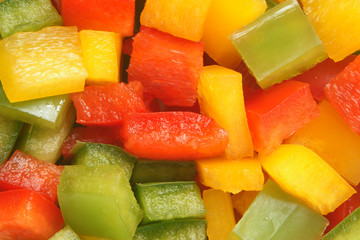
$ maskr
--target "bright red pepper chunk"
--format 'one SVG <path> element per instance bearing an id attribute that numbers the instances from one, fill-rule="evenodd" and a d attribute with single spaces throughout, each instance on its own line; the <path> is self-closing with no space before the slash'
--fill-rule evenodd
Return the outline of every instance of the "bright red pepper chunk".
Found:
<path id="1" fill-rule="evenodd" d="M 61 13 L 63 20 L 65 26 L 77 26 L 79 30 L 86 29 L 115 32 L 119 33 L 123 36 L 132 36 L 134 28 L 135 6 L 135 0 L 89 0 L 85 1 L 75 0 L 61 0 Z"/>
<path id="2" fill-rule="evenodd" d="M 124 115 L 130 112 L 145 112 L 146 108 L 141 96 L 139 94 L 139 82 L 129 83 L 130 84 L 120 83 L 112 84 L 101 86 L 92 85 L 85 87 L 85 91 L 71 94 L 71 99 L 73 100 L 77 113 L 77 122 L 87 126 L 112 126 L 121 125 Z"/>
<path id="3" fill-rule="evenodd" d="M 37 160 L 37 159 L 18 150 L 16 150 L 7 162 L 0 166 L 0 191 L 23 189 L 28 189 L 33 190 L 40 193 L 53 202 L 57 204 L 57 188 L 63 168 L 63 166 L 58 166 L 52 163 Z"/>
<path id="4" fill-rule="evenodd" d="M 133 154 L 139 157 L 152 159 L 175 160 L 191 160 L 201 158 L 211 157 L 219 155 L 223 153 L 228 143 L 228 133 L 223 129 L 212 119 L 206 116 L 191 112 L 157 112 L 155 113 L 133 113 L 129 114 L 125 117 L 122 132 L 122 136 L 124 143 L 124 149 Z"/>
<path id="5" fill-rule="evenodd" d="M 284 139 L 290 136 L 294 133 L 306 123 L 312 119 L 320 115 L 317 105 L 311 94 L 309 84 L 297 81 L 289 80 L 273 86 L 266 90 L 258 89 L 254 95 L 254 93 L 247 97 L 245 101 L 248 122 L 255 150 L 259 152 L 269 152 L 281 144 Z"/>
<path id="6" fill-rule="evenodd" d="M 203 65 L 203 43 L 199 42 L 195 42 L 173 36 L 167 33 L 162 32 L 152 28 L 142 27 L 140 31 L 134 38 L 129 68 L 128 69 L 128 81 L 140 81 L 144 86 L 144 91 L 153 95 L 162 100 L 166 105 L 183 106 L 191 106 L 195 103 L 197 95 L 197 84 Z"/>
<path id="7" fill-rule="evenodd" d="M 360 98 L 360 55 L 354 61 L 350 63 L 347 67 L 327 84 L 324 89 L 326 98 L 329 100 L 332 105 L 340 115 L 353 131 L 360 134 L 360 104 L 359 106 Z"/>
<path id="8" fill-rule="evenodd" d="M 43 240 L 47 240 L 58 231 L 62 228 L 64 221 L 59 208 L 55 204 L 51 202 L 42 195 L 34 191 L 26 189 L 22 189 L 20 190 L 16 190 L 0 192 L 0 239 Z"/>

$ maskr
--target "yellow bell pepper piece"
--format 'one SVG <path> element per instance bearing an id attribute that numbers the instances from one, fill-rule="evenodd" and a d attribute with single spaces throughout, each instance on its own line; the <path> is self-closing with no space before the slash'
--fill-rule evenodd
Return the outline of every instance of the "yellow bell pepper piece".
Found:
<path id="1" fill-rule="evenodd" d="M 209 56 L 219 64 L 225 67 L 233 69 L 239 66 L 241 59 L 237 51 L 232 43 L 228 38 L 229 35 L 239 28 L 249 23 L 265 12 L 267 6 L 265 0 L 212 0 L 204 25 L 204 32 L 202 40 L 204 43 L 204 50 Z"/>
<path id="2" fill-rule="evenodd" d="M 85 84 L 92 84 L 96 85 L 105 84 L 115 83 L 119 81 L 119 71 L 120 63 L 119 63 L 121 47 L 121 39 L 120 35 L 113 32 L 98 31 L 92 30 L 83 30 L 78 34 L 80 34 L 81 44 L 83 52 L 84 64 L 86 69 L 88 73 L 88 77 Z"/>
<path id="3" fill-rule="evenodd" d="M 285 144 L 279 147 L 269 155 L 259 156 L 264 169 L 275 182 L 287 192 L 301 199 L 316 211 L 324 215 L 335 210 L 339 205 L 345 201 L 356 192 L 340 175 L 315 153 L 309 149 L 301 145 Z"/>
<path id="4" fill-rule="evenodd" d="M 140 19 L 141 24 L 146 26 L 155 28 L 161 31 L 169 33 L 177 37 L 183 38 L 194 41 L 200 41 L 203 34 L 203 29 L 206 16 L 211 0 L 147 0 L 144 8 L 141 14 Z"/>
<path id="5" fill-rule="evenodd" d="M 235 194 L 231 196 L 234 209 L 242 216 L 244 215 L 246 211 L 254 200 L 259 192 L 257 191 L 242 191 L 239 193 Z"/>
<path id="6" fill-rule="evenodd" d="M 303 145 L 309 148 L 319 155 L 322 158 L 351 184 L 356 187 L 360 182 L 360 135 L 359 135 L 351 130 L 332 106 L 327 100 L 323 100 L 319 105 L 319 109 L 321 114 L 320 117 L 316 118 L 304 126 L 299 130 L 290 138 L 285 142 L 292 144 L 296 144 Z"/>
<path id="7" fill-rule="evenodd" d="M 219 190 L 210 189 L 208 190 L 204 190 L 203 194 L 204 204 L 206 210 L 206 214 L 205 218 L 207 221 L 207 235 L 209 240 L 226 240 L 229 234 L 235 226 L 236 223 L 235 220 L 233 208 L 230 194 Z"/>
<path id="8" fill-rule="evenodd" d="M 85 81 L 87 74 L 83 63 L 80 39 L 76 27 L 69 27 L 58 26 L 54 27 L 48 27 L 36 32 L 19 32 L 0 41 L 0 73 L 3 86 L 6 94 L 10 102 L 16 102 L 81 91 L 84 89 Z"/>
<path id="9" fill-rule="evenodd" d="M 230 69 L 215 65 L 204 67 L 198 85 L 198 96 L 201 112 L 206 115 L 214 119 L 220 126 L 228 131 L 229 137 L 229 144 L 226 150 L 227 157 L 231 159 L 240 159 L 244 157 L 253 157 L 253 145 L 247 121 L 243 97 L 242 80 L 242 76 L 241 74 Z"/>
<path id="10" fill-rule="evenodd" d="M 264 175 L 261 166 L 260 162 L 256 159 L 248 158 L 237 160 L 229 160 L 225 158 L 219 157 L 217 158 L 213 158 L 196 160 L 197 166 L 197 170 L 199 177 L 200 182 L 204 185 L 215 189 L 236 194 L 244 190 L 249 191 L 258 191 L 262 189 L 264 182 Z"/>
<path id="11" fill-rule="evenodd" d="M 335 61 L 339 61 L 351 54 L 360 49 L 360 13 L 359 15 L 360 4 L 360 0 L 348 0 L 344 1 L 338 0 L 301 0 L 304 11 L 309 18 L 320 39 L 323 43 L 330 58 Z"/>

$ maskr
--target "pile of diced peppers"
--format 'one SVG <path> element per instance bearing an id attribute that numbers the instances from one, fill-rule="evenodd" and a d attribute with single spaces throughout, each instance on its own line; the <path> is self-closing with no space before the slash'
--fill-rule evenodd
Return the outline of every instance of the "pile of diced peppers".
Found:
<path id="1" fill-rule="evenodd" d="M 43 240 L 109 239 L 130 240 L 164 239 L 225 240 L 315 240 L 358 239 L 360 232 L 360 196 L 357 192 L 360 179 L 360 58 L 356 55 L 360 47 L 360 1 L 294 0 L 102 0 L 0 0 L 0 239 Z"/>

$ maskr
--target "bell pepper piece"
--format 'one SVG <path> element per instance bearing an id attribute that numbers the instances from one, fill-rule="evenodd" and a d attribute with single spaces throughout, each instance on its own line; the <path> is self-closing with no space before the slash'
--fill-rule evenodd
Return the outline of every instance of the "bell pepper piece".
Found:
<path id="1" fill-rule="evenodd" d="M 65 221 L 76 233 L 80 235 L 114 239 L 132 240 L 137 226 L 141 220 L 142 212 L 135 198 L 125 172 L 122 167 L 115 165 L 91 166 L 80 165 L 65 166 L 58 188 L 58 194 L 59 204 Z"/>
<path id="2" fill-rule="evenodd" d="M 274 152 L 268 155 L 259 156 L 264 169 L 274 181 L 278 183 L 285 191 L 301 199 L 316 211 L 324 215 L 333 211 L 356 192 L 342 177 L 321 158 L 315 153 L 309 149 L 301 145 L 283 144 L 277 148 Z"/>
<path id="3" fill-rule="evenodd" d="M 207 222 L 207 235 L 209 240 L 225 240 L 236 224 L 234 214 L 230 193 L 226 193 L 220 190 L 209 189 L 203 192 L 204 205 L 206 210 L 206 214 L 205 218 Z"/>
<path id="4" fill-rule="evenodd" d="M 317 154 L 323 159 L 352 185 L 355 186 L 360 183 L 360 138 L 359 134 L 353 132 L 347 125 L 336 111 L 326 99 L 319 103 L 320 117 L 314 119 L 306 124 L 285 142 L 292 144 L 297 144 L 306 146 Z"/>
<path id="5" fill-rule="evenodd" d="M 156 160 L 138 159 L 135 164 L 132 175 L 130 181 L 133 186 L 138 183 L 161 182 L 186 181 L 194 181 L 196 173 L 196 163 L 192 161 L 164 161 Z"/>
<path id="6" fill-rule="evenodd" d="M 360 16 L 357 11 L 360 7 L 360 2 L 356 0 L 342 1 L 335 1 L 330 3 L 326 0 L 318 0 L 314 1 L 310 0 L 301 0 L 305 12 L 319 37 L 323 43 L 330 58 L 336 62 L 341 60 L 360 49 L 360 37 L 358 33 L 360 30 Z"/>
<path id="7" fill-rule="evenodd" d="M 201 197 L 200 191 L 195 182 L 190 181 L 188 182 L 174 182 L 152 183 L 139 184 L 134 187 L 134 191 L 136 198 L 140 205 L 144 213 L 142 224 L 147 224 L 153 222 L 164 221 L 187 218 L 201 218 L 205 217 L 205 211 L 203 199 Z"/>
<path id="8" fill-rule="evenodd" d="M 206 221 L 201 219 L 180 219 L 182 220 L 165 221 L 160 223 L 156 223 L 143 226 L 137 228 L 136 233 L 133 239 L 134 240 L 152 239 L 163 240 L 192 239 L 201 240 L 207 240 L 206 231 Z"/>
<path id="9" fill-rule="evenodd" d="M 228 38 L 228 35 L 244 25 L 248 24 L 265 12 L 267 6 L 265 0 L 243 0 L 239 1 L 235 0 L 212 0 L 207 14 L 204 26 L 204 31 L 202 39 L 204 43 L 204 49 L 207 54 L 219 64 L 225 67 L 233 69 L 237 67 L 241 62 L 241 58 L 234 46 Z"/>
<path id="10" fill-rule="evenodd" d="M 84 67 L 83 62 L 79 36 L 76 27 L 68 27 L 58 26 L 44 28 L 40 31 L 36 32 L 23 32 L 15 34 L 0 41 L 0 75 L 4 90 L 10 102 L 17 102 L 80 91 L 84 90 L 85 81 L 87 73 Z"/>
<path id="11" fill-rule="evenodd" d="M 146 2 L 140 18 L 141 25 L 158 29 L 160 31 L 169 33 L 175 36 L 197 42 L 201 39 L 203 32 L 203 28 L 205 20 L 210 4 L 211 0 L 180 0 L 176 1 L 158 0 L 147 0 Z"/>
<path id="12" fill-rule="evenodd" d="M 192 160 L 202 158 L 218 156 L 224 152 L 228 142 L 228 133 L 222 128 L 212 119 L 206 116 L 190 112 L 157 112 L 155 113 L 131 113 L 125 116 L 121 133 L 124 142 L 124 149 L 130 153 L 141 158 L 157 159 L 162 160 Z"/>
<path id="13" fill-rule="evenodd" d="M 81 240 L 79 236 L 73 231 L 69 225 L 67 225 L 49 239 L 50 240 Z"/>
<path id="14" fill-rule="evenodd" d="M 21 151 L 34 157 L 39 160 L 49 162 L 56 163 L 61 155 L 61 149 L 63 142 L 67 137 L 72 129 L 75 121 L 75 110 L 72 106 L 66 114 L 61 126 L 57 129 L 51 129 L 37 126 L 33 125 L 25 125 L 22 130 L 21 134 L 16 145 L 16 148 Z"/>
<path id="15" fill-rule="evenodd" d="M 64 222 L 60 209 L 53 203 L 40 194 L 34 191 L 26 189 L 0 192 L 0 237 L 3 239 L 16 239 L 31 240 L 35 239 L 40 240 L 46 240 L 60 230 Z"/>
<path id="16" fill-rule="evenodd" d="M 72 93 L 70 98 L 73 100 L 77 114 L 77 118 L 76 122 L 88 126 L 112 126 L 121 125 L 125 114 L 131 112 L 145 112 L 146 110 L 143 100 L 141 98 L 135 90 L 132 83 L 128 84 L 122 83 L 117 83 L 113 84 L 109 84 L 101 86 L 92 85 L 86 86 L 84 92 Z"/>
<path id="17" fill-rule="evenodd" d="M 96 0 L 89 0 L 85 1 L 77 0 L 61 0 L 61 13 L 63 20 L 65 26 L 77 26 L 79 30 L 89 29 L 91 30 L 106 31 L 119 33 L 124 37 L 133 35 L 134 27 L 135 5 L 135 0 L 104 0 L 100 2 Z"/>
<path id="18" fill-rule="evenodd" d="M 56 129 L 60 128 L 63 121 L 65 117 L 66 113 L 69 109 L 72 103 L 69 95 L 68 94 L 37 99 L 14 103 L 10 103 L 5 93 L 1 84 L 0 85 L 0 113 L 5 116 L 11 119 L 20 121 L 24 122 L 41 127 L 48 128 Z"/>
<path id="19" fill-rule="evenodd" d="M 235 160 L 229 160 L 220 157 L 216 158 L 201 159 L 196 160 L 197 166 L 197 171 L 199 175 L 199 181 L 204 185 L 216 189 L 236 194 L 244 190 L 249 191 L 258 191 L 262 189 L 264 182 L 264 177 L 261 166 L 260 162 L 256 159 L 247 158 Z"/>
<path id="20" fill-rule="evenodd" d="M 12 152 L 19 135 L 23 125 L 23 123 L 19 121 L 11 120 L 5 117 L 3 116 L 5 115 L 0 115 L 0 165 L 5 161 L 8 159 Z"/>
<path id="21" fill-rule="evenodd" d="M 314 211 L 296 198 L 285 192 L 276 184 L 272 181 L 268 180 L 263 189 L 257 196 L 244 215 L 237 224 L 229 236 L 228 240 L 239 240 L 243 239 L 262 240 L 285 240 L 289 239 L 296 240 L 319 240 L 328 223 L 327 219 L 320 214 Z"/>
<path id="22" fill-rule="evenodd" d="M 240 193 L 234 194 L 231 196 L 234 209 L 241 215 L 239 216 L 243 216 L 256 197 L 258 195 L 259 191 L 241 191 Z"/>
<path id="23" fill-rule="evenodd" d="M 333 77 L 334 78 L 337 75 L 351 62 L 357 57 L 353 54 L 340 61 L 336 62 L 329 58 L 317 64 L 317 65 L 303 73 L 293 78 L 293 80 L 300 81 L 307 83 L 310 85 L 311 92 L 313 96 L 316 100 L 321 101 L 324 97 L 324 89 L 325 85 L 329 83 Z"/>
<path id="24" fill-rule="evenodd" d="M 119 77 L 120 57 L 118 53 L 122 52 L 121 51 L 121 36 L 113 32 L 98 31 L 90 30 L 83 30 L 79 32 L 83 54 L 84 64 L 87 71 L 88 75 L 86 82 L 87 85 L 101 85 L 119 82 Z"/>
<path id="25" fill-rule="evenodd" d="M 71 151 L 74 146 L 76 145 L 77 141 L 110 144 L 118 146 L 121 146 L 121 141 L 120 143 L 118 137 L 115 132 L 114 128 L 94 127 L 75 127 L 64 141 L 61 148 L 61 153 L 65 160 L 71 159 L 75 155 Z"/>
<path id="26" fill-rule="evenodd" d="M 136 158 L 117 146 L 112 145 L 108 144 L 85 142 L 79 142 L 79 140 L 72 150 L 75 155 L 71 161 L 73 165 L 99 166 L 102 165 L 117 165 L 121 166 L 124 170 L 128 179 L 131 177 L 136 159 Z"/>
<path id="27" fill-rule="evenodd" d="M 356 239 L 360 234 L 360 208 L 358 208 L 348 216 L 328 233 L 322 237 L 322 240 L 347 240 Z"/>
<path id="28" fill-rule="evenodd" d="M 144 91 L 153 95 L 160 99 L 167 105 L 190 106 L 194 105 L 197 95 L 196 91 L 203 64 L 203 43 L 199 42 L 194 42 L 176 37 L 152 28 L 142 27 L 139 33 L 134 37 L 133 50 L 131 56 L 129 68 L 127 69 L 129 81 L 140 81 L 144 87 Z"/>
<path id="29" fill-rule="evenodd" d="M 245 157 L 252 157 L 254 151 L 251 137 L 248 125 L 244 103 L 242 84 L 242 78 L 241 74 L 232 70 L 215 65 L 204 67 L 198 86 L 198 91 L 200 108 L 202 113 L 212 118 L 222 127 L 227 130 L 229 137 L 229 144 L 226 150 L 226 156 L 230 159 L 239 159 Z"/>
<path id="30" fill-rule="evenodd" d="M 335 109 L 354 132 L 360 134 L 360 106 L 357 104 L 360 100 L 360 84 L 359 80 L 360 72 L 360 56 L 357 56 L 349 65 L 326 85 L 324 89 L 326 98 L 327 98 Z"/>
<path id="31" fill-rule="evenodd" d="M 282 141 L 292 135 L 306 123 L 307 123 L 320 115 L 316 102 L 312 97 L 309 85 L 305 83 L 291 80 L 288 80 L 264 90 L 260 89 L 254 94 L 253 94 L 247 98 L 245 103 L 249 126 L 252 137 L 255 150 L 261 153 L 269 153 L 282 143 Z"/>
<path id="32" fill-rule="evenodd" d="M 0 3 L 0 34 L 2 38 L 4 38 L 18 32 L 37 31 L 45 27 L 57 25 L 62 25 L 62 19 L 52 4 L 50 0 L 7 0 Z"/>
<path id="33" fill-rule="evenodd" d="M 9 190 L 24 189 L 22 188 L 33 190 L 40 193 L 52 202 L 57 203 L 57 189 L 62 171 L 64 166 L 58 166 L 52 163 L 40 161 L 30 155 L 25 154 L 17 149 L 12 155 L 9 160 L 0 166 L 0 189 L 3 191 Z"/>
<path id="34" fill-rule="evenodd" d="M 275 6 L 267 11 L 261 16 L 254 21 L 231 34 L 230 38 L 245 62 L 255 77 L 260 87 L 264 89 L 297 75 L 326 59 L 327 55 L 324 46 L 315 32 L 308 18 L 307 18 L 296 0 L 288 0 Z"/>

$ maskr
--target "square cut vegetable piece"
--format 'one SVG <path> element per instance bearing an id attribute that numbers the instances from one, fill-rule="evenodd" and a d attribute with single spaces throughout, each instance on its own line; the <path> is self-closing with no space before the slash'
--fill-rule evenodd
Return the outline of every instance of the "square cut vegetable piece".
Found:
<path id="1" fill-rule="evenodd" d="M 226 149 L 226 156 L 230 159 L 240 159 L 244 157 L 252 157 L 254 149 L 248 125 L 244 103 L 242 83 L 242 74 L 227 68 L 215 65 L 210 66 L 205 66 L 202 72 L 198 86 L 198 96 L 201 112 L 206 115 L 212 118 L 222 127 L 227 130 L 229 137 L 229 143 Z"/>
<path id="2" fill-rule="evenodd" d="M 86 29 L 119 33 L 124 37 L 133 35 L 134 27 L 135 5 L 135 0 L 89 0 L 85 1 L 81 0 L 61 0 L 61 13 L 63 20 L 65 26 L 76 26 L 81 30 Z"/>
<path id="3" fill-rule="evenodd" d="M 3 1 L 0 1 L 0 34 L 2 38 L 4 38 L 18 32 L 37 31 L 44 27 L 58 25 L 62 25 L 62 19 L 61 17 L 53 6 L 50 0 L 7 0 Z"/>
<path id="4" fill-rule="evenodd" d="M 339 1 L 333 0 L 301 0 L 305 12 L 324 45 L 330 58 L 335 61 L 339 61 L 351 54 L 360 49 L 360 17 L 359 13 L 360 5 L 360 1 L 356 0 Z"/>
<path id="5" fill-rule="evenodd" d="M 328 220 L 320 214 L 314 211 L 296 198 L 282 190 L 277 184 L 270 180 L 268 180 L 263 189 L 257 196 L 249 208 L 230 234 L 228 240 L 239 240 L 243 239 L 260 240 L 318 240 L 328 224 Z"/>
<path id="6" fill-rule="evenodd" d="M 268 155 L 261 155 L 260 158 L 263 168 L 273 180 L 279 184 L 285 191 L 297 197 L 305 202 L 316 211 L 324 215 L 333 211 L 356 192 L 337 172 L 320 157 L 311 150 L 301 145 L 287 144 L 282 144 L 275 151 Z"/>
<path id="7" fill-rule="evenodd" d="M 326 59 L 327 55 L 324 47 L 304 13 L 296 0 L 288 0 L 270 9 L 254 21 L 234 32 L 230 38 L 257 81 L 261 88 L 267 88 L 274 84 L 290 78 L 308 69 L 324 59 Z"/>
<path id="8" fill-rule="evenodd" d="M 127 71 L 129 81 L 139 81 L 143 84 L 145 92 L 155 96 L 163 101 L 166 105 L 185 106 L 191 106 L 195 103 L 197 95 L 196 89 L 203 65 L 203 43 L 199 42 L 193 42 L 185 39 L 179 38 L 152 28 L 142 27 L 139 33 L 134 37 L 133 48 L 130 61 L 130 65 Z"/>
<path id="9" fill-rule="evenodd" d="M 6 94 L 10 102 L 16 102 L 34 99 L 80 91 L 84 90 L 85 81 L 87 74 L 83 64 L 82 53 L 80 43 L 80 39 L 76 27 L 60 27 L 48 27 L 36 32 L 26 32 L 18 33 L 4 39 L 0 43 L 0 74 L 2 83 Z"/>
<path id="10" fill-rule="evenodd" d="M 244 25 L 249 23 L 265 12 L 267 6 L 265 0 L 212 0 L 206 18 L 204 26 L 204 31 L 202 41 L 204 42 L 205 52 L 220 65 L 234 69 L 241 63 L 241 59 L 235 47 L 228 38 L 228 35 Z"/>
<path id="11" fill-rule="evenodd" d="M 169 33 L 177 37 L 183 38 L 194 41 L 200 41 L 203 33 L 204 22 L 211 2 L 211 0 L 178 0 L 174 1 L 164 0 L 147 0 L 144 9 L 141 14 L 140 20 L 141 24 L 150 27 L 155 28 L 161 31 Z"/>
<path id="12" fill-rule="evenodd" d="M 115 165 L 93 166 L 93 167 L 81 165 L 75 166 L 65 166 L 58 188 L 58 194 L 59 204 L 65 221 L 76 233 L 80 235 L 114 239 L 129 240 L 133 239 L 138 224 L 141 220 L 142 216 L 142 212 L 135 198 L 125 172 L 122 167 Z"/>
<path id="13" fill-rule="evenodd" d="M 347 125 L 336 111 L 326 99 L 319 103 L 320 116 L 306 124 L 285 142 L 292 144 L 304 145 L 312 150 L 320 156 L 352 185 L 357 186 L 360 182 L 360 135 L 352 131 Z"/>
<path id="14" fill-rule="evenodd" d="M 120 59 L 119 54 L 122 50 L 117 48 L 121 48 L 121 36 L 113 32 L 98 31 L 90 30 L 81 30 L 80 33 L 81 45 L 83 52 L 84 65 L 88 73 L 88 77 L 85 84 L 102 84 L 115 83 L 119 81 L 119 75 Z"/>
<path id="15" fill-rule="evenodd" d="M 284 139 L 289 137 L 305 124 L 320 115 L 316 102 L 312 97 L 309 85 L 306 83 L 290 80 L 279 83 L 265 90 L 259 88 L 256 93 L 247 98 L 245 105 L 250 129 L 254 145 L 255 150 L 261 153 L 269 153 L 282 143 Z"/>

